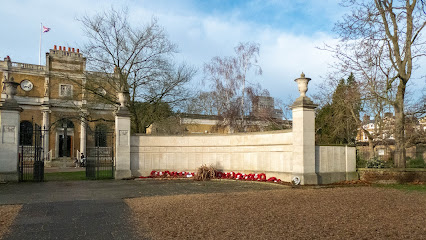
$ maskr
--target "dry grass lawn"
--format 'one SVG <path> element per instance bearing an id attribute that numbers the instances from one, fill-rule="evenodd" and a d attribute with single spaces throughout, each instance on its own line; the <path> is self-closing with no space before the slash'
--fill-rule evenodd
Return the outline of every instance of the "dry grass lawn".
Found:
<path id="1" fill-rule="evenodd" d="M 133 221 L 138 231 L 146 237 L 156 239 L 425 239 L 426 233 L 426 194 L 418 192 L 408 192 L 392 189 L 368 187 L 347 187 L 345 188 L 302 189 L 286 189 L 263 191 L 256 191 L 233 193 L 220 193 L 146 197 L 125 200 L 133 211 Z"/>
<path id="2" fill-rule="evenodd" d="M 20 205 L 0 205 L 0 239 L 1 239 L 8 233 L 10 225 L 11 225 L 18 214 L 22 206 Z"/>

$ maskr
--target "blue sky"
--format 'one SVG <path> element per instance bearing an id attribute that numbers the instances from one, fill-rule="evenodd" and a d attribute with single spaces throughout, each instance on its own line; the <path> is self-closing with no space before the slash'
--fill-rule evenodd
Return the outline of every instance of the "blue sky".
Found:
<path id="1" fill-rule="evenodd" d="M 257 82 L 270 91 L 272 96 L 288 102 L 298 96 L 297 87 L 293 80 L 299 76 L 302 71 L 311 78 L 309 94 L 315 91 L 315 86 L 323 81 L 333 61 L 332 54 L 316 49 L 325 43 L 332 44 L 336 42 L 332 32 L 333 24 L 341 18 L 346 9 L 340 7 L 337 0 L 211 0 L 207 1 L 183 0 L 125 0 L 121 1 L 105 0 L 100 1 L 92 0 L 55 1 L 47 0 L 22 0 L 20 1 L 3 1 L 0 9 L 2 36 L 0 40 L 0 57 L 10 56 L 12 61 L 38 64 L 40 23 L 51 28 L 50 32 L 43 34 L 42 51 L 42 64 L 44 64 L 44 54 L 55 45 L 78 48 L 85 41 L 77 18 L 87 14 L 91 15 L 95 12 L 112 7 L 128 7 L 132 24 L 136 25 L 145 23 L 155 16 L 168 33 L 171 40 L 179 46 L 180 53 L 176 55 L 176 61 L 185 61 L 200 68 L 196 80 L 201 79 L 203 63 L 209 62 L 212 57 L 232 55 L 234 46 L 241 42 L 252 41 L 260 43 L 260 63 L 264 75 L 251 78 L 251 82 Z M 419 79 L 419 83 L 424 85 L 425 80 Z"/>

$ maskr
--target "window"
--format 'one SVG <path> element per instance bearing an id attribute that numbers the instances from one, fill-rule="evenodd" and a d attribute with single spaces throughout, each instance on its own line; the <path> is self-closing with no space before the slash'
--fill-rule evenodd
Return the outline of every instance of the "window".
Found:
<path id="1" fill-rule="evenodd" d="M 71 97 L 72 95 L 72 85 L 66 84 L 60 84 L 59 89 L 59 96 L 62 97 Z"/>
<path id="2" fill-rule="evenodd" d="M 68 119 L 63 118 L 59 120 L 58 123 L 60 128 L 74 128 L 74 126 L 73 122 Z"/>

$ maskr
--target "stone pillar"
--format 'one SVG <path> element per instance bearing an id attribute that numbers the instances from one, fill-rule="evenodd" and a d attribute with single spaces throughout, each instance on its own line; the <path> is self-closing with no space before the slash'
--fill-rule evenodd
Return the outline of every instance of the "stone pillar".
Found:
<path id="1" fill-rule="evenodd" d="M 18 160 L 19 133 L 20 123 L 20 112 L 23 110 L 19 106 L 14 98 L 17 90 L 16 89 L 19 83 L 13 82 L 13 78 L 8 82 L 6 77 L 4 83 L 4 94 L 5 98 L 2 97 L 0 104 L 0 181 L 19 181 Z"/>
<path id="2" fill-rule="evenodd" d="M 130 131 L 131 125 L 130 118 L 130 114 L 126 106 L 126 93 L 119 93 L 118 96 L 121 105 L 116 113 L 115 120 L 115 134 L 116 150 L 115 154 L 116 162 L 115 175 L 115 179 L 131 178 L 130 159 Z"/>
<path id="3" fill-rule="evenodd" d="M 295 80 L 298 84 L 300 95 L 292 105 L 293 125 L 293 165 L 292 178 L 297 177 L 300 179 L 300 184 L 318 184 L 317 175 L 315 171 L 315 113 L 314 111 L 317 106 L 306 96 L 307 88 L 310 78 L 305 78 L 305 75 L 302 73 L 300 78 Z"/>
<path id="4" fill-rule="evenodd" d="M 43 131 L 44 129 L 43 134 L 46 134 L 45 135 L 43 139 L 43 145 L 45 157 L 45 161 L 49 161 L 51 160 L 51 156 L 49 156 L 50 149 L 49 146 L 49 131 L 48 131 L 50 126 L 48 125 L 50 124 L 49 119 L 49 112 L 50 114 L 49 106 L 47 105 L 43 105 L 42 108 L 42 112 L 43 118 L 42 127 Z"/>
<path id="5" fill-rule="evenodd" d="M 85 156 L 87 156 L 86 149 L 86 122 L 85 117 L 81 117 L 80 135 L 80 153 L 84 153 Z M 80 156 L 77 156 L 77 158 L 80 158 Z"/>

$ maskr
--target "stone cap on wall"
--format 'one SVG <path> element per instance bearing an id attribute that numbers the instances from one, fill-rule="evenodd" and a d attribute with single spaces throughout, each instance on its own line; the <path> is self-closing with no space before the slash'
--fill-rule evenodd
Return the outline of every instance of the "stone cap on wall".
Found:
<path id="1" fill-rule="evenodd" d="M 315 109 L 318 105 L 313 103 L 313 101 L 309 98 L 305 96 L 297 98 L 294 103 L 290 106 L 291 109 L 298 108 L 302 108 Z"/>
<path id="2" fill-rule="evenodd" d="M 18 103 L 15 101 L 0 101 L 0 110 L 2 110 L 17 111 L 21 112 L 24 110 L 20 107 L 19 107 Z"/>

